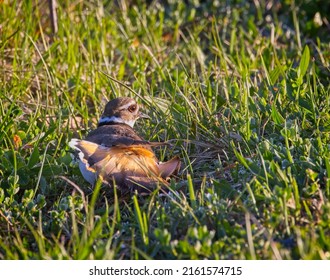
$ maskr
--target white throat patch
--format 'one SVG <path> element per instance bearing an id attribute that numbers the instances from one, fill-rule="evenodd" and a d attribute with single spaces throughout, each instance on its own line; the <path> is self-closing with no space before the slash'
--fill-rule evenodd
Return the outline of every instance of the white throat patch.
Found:
<path id="1" fill-rule="evenodd" d="M 123 123 L 128 125 L 133 128 L 134 124 L 135 124 L 135 120 L 132 120 L 126 121 L 121 118 L 113 116 L 109 117 L 101 117 L 99 121 L 99 125 L 111 122 L 116 123 Z"/>

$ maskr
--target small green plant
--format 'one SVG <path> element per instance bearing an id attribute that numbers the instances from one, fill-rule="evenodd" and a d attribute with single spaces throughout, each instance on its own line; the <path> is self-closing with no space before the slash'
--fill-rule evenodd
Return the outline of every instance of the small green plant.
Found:
<path id="1" fill-rule="evenodd" d="M 119 1 L 99 1 L 87 3 L 83 1 L 57 3 L 58 33 L 52 34 L 46 2 L 30 1 L 5 1 L 1 5 L 0 55 L 1 59 L 0 92 L 0 259 L 330 259 L 330 131 L 329 34 L 323 1 L 285 1 L 281 4 L 269 1 L 169 1 L 166 6 L 160 1 Z M 72 160 L 67 142 L 74 137 L 83 138 L 89 130 L 96 126 L 106 100 L 119 96 L 133 96 L 151 118 L 143 123 L 139 121 L 136 126 L 142 136 L 151 141 L 170 141 L 171 146 L 155 149 L 162 162 L 179 154 L 183 163 L 180 173 L 171 182 L 168 191 L 156 190 L 147 197 L 136 194 L 123 195 L 116 189 L 98 184 L 93 189 L 83 180 L 78 167 Z"/>

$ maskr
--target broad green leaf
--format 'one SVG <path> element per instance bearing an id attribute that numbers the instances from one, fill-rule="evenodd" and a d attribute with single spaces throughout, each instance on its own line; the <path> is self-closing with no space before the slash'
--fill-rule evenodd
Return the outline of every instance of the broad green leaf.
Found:
<path id="1" fill-rule="evenodd" d="M 28 164 L 28 168 L 31 168 L 36 165 L 39 161 L 39 155 L 40 157 L 39 153 L 38 146 L 35 146 L 29 159 Z"/>
<path id="2" fill-rule="evenodd" d="M 300 62 L 298 70 L 298 79 L 303 79 L 301 78 L 305 75 L 309 65 L 310 59 L 310 51 L 308 46 L 306 45 L 303 52 Z"/>
<path id="3" fill-rule="evenodd" d="M 0 189 L 0 203 L 2 203 L 3 202 L 5 197 L 5 193 L 3 189 L 1 187 Z"/>
<path id="4" fill-rule="evenodd" d="M 45 165 L 42 171 L 43 176 L 48 177 L 52 177 L 57 175 L 61 175 L 63 172 L 63 168 L 60 166 L 53 164 L 49 164 Z"/>
<path id="5" fill-rule="evenodd" d="M 280 114 L 276 108 L 276 107 L 274 103 L 272 105 L 272 109 L 271 114 L 273 121 L 278 125 L 282 125 L 284 123 L 284 119 L 281 114 Z"/>
<path id="6" fill-rule="evenodd" d="M 21 138 L 19 139 L 24 140 L 26 137 L 26 133 L 23 131 L 21 130 L 17 132 L 17 135 Z"/>
<path id="7" fill-rule="evenodd" d="M 277 67 L 270 72 L 270 76 L 271 84 L 274 85 L 277 81 L 281 72 L 281 71 L 280 67 Z"/>
<path id="8" fill-rule="evenodd" d="M 330 178 L 330 158 L 329 157 L 325 157 L 325 162 L 327 174 L 328 178 Z M 330 179 L 329 182 L 330 184 Z"/>

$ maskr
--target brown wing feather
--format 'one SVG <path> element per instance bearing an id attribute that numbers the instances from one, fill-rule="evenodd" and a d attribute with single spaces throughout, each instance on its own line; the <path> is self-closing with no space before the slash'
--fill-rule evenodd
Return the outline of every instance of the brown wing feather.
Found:
<path id="1" fill-rule="evenodd" d="M 79 158 L 86 163 L 88 170 L 95 172 L 101 177 L 104 182 L 112 183 L 113 179 L 115 180 L 117 185 L 127 189 L 137 185 L 141 185 L 148 188 L 154 186 L 159 182 L 166 183 L 160 176 L 160 170 L 154 153 L 150 150 L 138 145 L 123 147 L 120 146 L 106 147 L 87 141 L 74 139 L 69 143 L 71 147 L 79 151 Z"/>

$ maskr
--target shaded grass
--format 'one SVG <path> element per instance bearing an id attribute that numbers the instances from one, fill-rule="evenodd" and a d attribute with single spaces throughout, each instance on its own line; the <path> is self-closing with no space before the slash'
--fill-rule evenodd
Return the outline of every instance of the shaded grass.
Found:
<path id="1" fill-rule="evenodd" d="M 44 4 L 33 1 L 12 1 L 1 6 L 1 57 L 0 120 L 0 259 L 255 259 L 329 259 L 330 210 L 329 117 L 330 108 L 329 73 L 329 41 L 321 27 L 314 32 L 299 21 L 300 6 L 292 5 L 286 12 L 262 1 L 222 3 L 173 3 L 165 6 L 156 1 L 149 4 L 76 3 L 64 3 L 58 6 L 59 32 L 53 37 Z M 184 165 L 178 178 L 172 181 L 169 193 L 165 195 L 157 190 L 149 197 L 123 196 L 102 186 L 93 190 L 83 181 L 77 167 L 72 163 L 67 143 L 73 137 L 82 137 L 95 126 L 107 99 L 130 95 L 144 105 L 144 110 L 152 117 L 150 121 L 138 124 L 137 128 L 144 137 L 153 141 L 170 140 L 175 146 L 157 150 L 160 159 L 165 160 L 179 154 Z"/>

